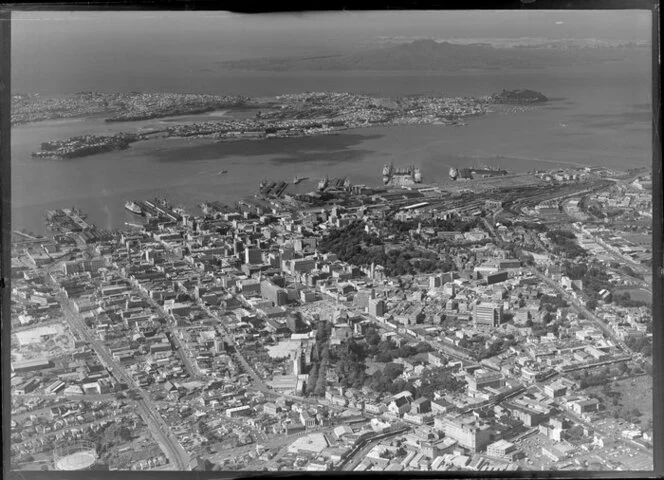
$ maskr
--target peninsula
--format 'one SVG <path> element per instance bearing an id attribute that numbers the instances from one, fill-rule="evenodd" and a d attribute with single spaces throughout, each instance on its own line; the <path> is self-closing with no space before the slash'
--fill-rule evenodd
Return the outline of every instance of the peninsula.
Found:
<path id="1" fill-rule="evenodd" d="M 166 127 L 159 127 L 159 134 L 166 137 L 187 137 L 210 138 L 216 141 L 256 140 L 328 134 L 350 129 L 377 126 L 418 125 L 448 125 L 463 126 L 465 118 L 487 114 L 502 105 L 525 105 L 547 101 L 543 94 L 530 90 L 503 91 L 499 94 L 481 97 L 416 96 L 385 98 L 348 93 L 324 92 L 311 92 L 266 98 L 170 94 L 113 94 L 84 93 L 65 98 L 52 99 L 32 97 L 36 103 L 27 102 L 25 97 L 15 98 L 12 120 L 14 124 L 56 118 L 70 118 L 91 115 L 106 115 L 105 122 L 132 122 L 173 116 Z M 128 147 L 129 143 L 147 138 L 147 134 L 138 129 L 146 125 L 133 124 L 131 132 L 123 132 L 110 136 L 90 135 L 43 143 L 41 151 L 33 153 L 34 158 L 68 158 L 85 156 Z M 228 114 L 221 118 L 209 121 L 210 116 L 197 115 L 226 107 Z"/>

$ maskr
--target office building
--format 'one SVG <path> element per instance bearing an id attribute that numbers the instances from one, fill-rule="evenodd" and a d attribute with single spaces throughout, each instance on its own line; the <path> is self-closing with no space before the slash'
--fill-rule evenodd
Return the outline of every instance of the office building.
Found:
<path id="1" fill-rule="evenodd" d="M 502 323 L 503 317 L 503 306 L 493 303 L 482 303 L 476 305 L 474 308 L 474 318 L 475 326 L 479 328 L 485 327 L 497 327 Z"/>

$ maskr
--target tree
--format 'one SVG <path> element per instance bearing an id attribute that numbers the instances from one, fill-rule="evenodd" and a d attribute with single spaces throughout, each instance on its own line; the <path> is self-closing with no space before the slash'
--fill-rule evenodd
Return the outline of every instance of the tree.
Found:
<path id="1" fill-rule="evenodd" d="M 306 395 L 310 395 L 314 393 L 316 385 L 318 378 L 319 367 L 317 363 L 314 363 L 310 371 L 306 386 Z"/>
<path id="2" fill-rule="evenodd" d="M 404 369 L 403 365 L 395 363 L 388 363 L 383 370 L 382 374 L 391 381 L 403 373 Z"/>
<path id="3" fill-rule="evenodd" d="M 452 371 L 446 367 L 434 367 L 424 371 L 420 380 L 421 384 L 417 392 L 419 396 L 423 396 L 431 399 L 436 391 L 443 390 L 449 392 L 457 392 L 463 387 L 464 383 L 459 381 L 452 375 Z"/>
<path id="4" fill-rule="evenodd" d="M 320 372 L 319 372 L 316 384 L 314 391 L 314 395 L 318 396 L 322 396 L 325 395 L 326 385 L 326 377 L 325 373 L 322 368 Z"/>
<path id="5" fill-rule="evenodd" d="M 421 342 L 417 344 L 415 348 L 417 353 L 419 354 L 423 353 L 427 353 L 433 351 L 433 349 L 429 343 L 425 342 Z"/>
<path id="6" fill-rule="evenodd" d="M 321 364 L 326 366 L 329 365 L 330 359 L 330 353 L 329 346 L 327 345 L 326 344 L 323 348 L 321 355 Z"/>
<path id="7" fill-rule="evenodd" d="M 124 425 L 123 425 L 117 430 L 116 431 L 116 436 L 119 436 L 120 438 L 123 442 L 127 442 L 131 440 L 132 439 L 132 435 L 130 430 Z"/>
<path id="8" fill-rule="evenodd" d="M 366 334 L 365 337 L 366 343 L 373 346 L 377 346 L 380 342 L 381 341 L 380 336 L 374 327 L 368 329 Z"/>

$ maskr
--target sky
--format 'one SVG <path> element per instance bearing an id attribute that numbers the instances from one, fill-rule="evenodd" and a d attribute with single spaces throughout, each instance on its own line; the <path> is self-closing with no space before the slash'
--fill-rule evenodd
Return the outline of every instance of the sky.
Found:
<path id="1" fill-rule="evenodd" d="M 161 71 L 191 72 L 214 62 L 263 57 L 310 56 L 350 52 L 378 46 L 387 39 L 398 37 L 402 40 L 431 37 L 440 39 L 544 37 L 553 39 L 586 38 L 643 42 L 651 39 L 650 11 L 480 11 L 328 12 L 248 15 L 216 12 L 14 12 L 12 26 L 12 90 L 19 91 L 40 87 L 35 80 L 65 83 L 68 76 L 102 75 L 103 70 L 118 75 L 132 74 L 140 79 L 144 71 L 146 79 Z"/>
<path id="2" fill-rule="evenodd" d="M 166 48 L 178 51 L 215 50 L 224 57 L 240 58 L 298 53 L 318 49 L 344 49 L 370 45 L 380 36 L 431 36 L 443 38 L 511 38 L 526 37 L 614 39 L 628 41 L 647 41 L 650 37 L 650 11 L 470 11 L 346 12 L 244 15 L 224 12 L 14 12 L 13 17 L 13 47 L 16 55 L 24 55 L 37 50 L 46 51 L 68 50 L 72 53 L 134 49 L 152 54 Z"/>

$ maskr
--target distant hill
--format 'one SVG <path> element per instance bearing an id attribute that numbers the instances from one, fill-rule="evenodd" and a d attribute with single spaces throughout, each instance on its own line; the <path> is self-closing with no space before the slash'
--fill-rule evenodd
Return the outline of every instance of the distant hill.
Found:
<path id="1" fill-rule="evenodd" d="M 221 62 L 218 64 L 225 68 L 256 70 L 285 71 L 300 70 L 306 71 L 325 70 L 393 70 L 448 71 L 476 69 L 530 69 L 561 65 L 582 64 L 624 59 L 626 54 L 618 48 L 580 48 L 568 49 L 546 48 L 498 48 L 485 44 L 460 44 L 423 39 L 412 42 L 371 49 L 359 53 L 297 58 L 291 57 L 256 59 Z"/>
<path id="2" fill-rule="evenodd" d="M 542 103 L 548 101 L 548 98 L 541 93 L 536 91 L 524 89 L 520 89 L 516 90 L 504 90 L 497 94 L 491 96 L 492 100 L 497 103 L 521 105 L 522 104 Z"/>

